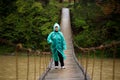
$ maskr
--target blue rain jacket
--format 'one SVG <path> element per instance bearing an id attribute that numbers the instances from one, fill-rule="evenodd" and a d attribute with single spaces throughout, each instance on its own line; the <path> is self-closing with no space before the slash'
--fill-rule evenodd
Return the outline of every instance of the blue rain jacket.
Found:
<path id="1" fill-rule="evenodd" d="M 48 43 L 51 43 L 51 46 L 52 56 L 54 60 L 55 61 L 59 61 L 58 52 L 59 51 L 62 55 L 64 59 L 66 59 L 66 55 L 64 54 L 64 50 L 66 50 L 67 49 L 66 44 L 66 42 L 64 37 L 61 31 L 60 30 L 60 25 L 57 23 L 55 23 L 53 27 L 53 32 L 50 33 L 47 38 Z M 55 32 L 55 26 L 58 26 L 58 32 Z"/>

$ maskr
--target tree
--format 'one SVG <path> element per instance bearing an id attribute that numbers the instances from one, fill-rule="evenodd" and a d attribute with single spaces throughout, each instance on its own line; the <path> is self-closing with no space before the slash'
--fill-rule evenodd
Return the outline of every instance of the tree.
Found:
<path id="1" fill-rule="evenodd" d="M 16 10 L 16 9 L 14 4 L 16 0 L 11 0 L 13 1 L 7 0 L 0 0 L 0 15 L 1 17 L 0 18 L 6 16 L 10 13 Z"/>
<path id="2" fill-rule="evenodd" d="M 0 17 L 0 39 L 7 40 L 14 44 L 21 43 L 26 47 L 31 47 L 39 48 L 44 50 L 47 49 L 48 45 L 46 39 L 47 35 L 52 31 L 52 27 L 55 22 L 58 22 L 59 19 L 60 7 L 56 4 L 52 2 L 44 7 L 44 10 L 42 4 L 43 3 L 36 1 L 38 0 L 17 0 L 13 2 L 11 1 L 9 5 L 9 8 L 8 6 L 6 11 L 6 9 L 4 10 L 5 5 L 7 6 L 8 2 L 5 2 L 2 0 L 4 3 L 4 4 L 2 4 L 0 8 L 1 12 L 0 15 L 3 17 Z M 4 13 L 6 14 L 3 14 Z"/>

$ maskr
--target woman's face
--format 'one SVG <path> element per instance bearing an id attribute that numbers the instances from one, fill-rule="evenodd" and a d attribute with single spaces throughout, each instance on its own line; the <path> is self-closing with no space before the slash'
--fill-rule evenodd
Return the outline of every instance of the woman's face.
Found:
<path id="1" fill-rule="evenodd" d="M 58 27 L 56 25 L 55 30 L 56 31 L 58 31 Z"/>

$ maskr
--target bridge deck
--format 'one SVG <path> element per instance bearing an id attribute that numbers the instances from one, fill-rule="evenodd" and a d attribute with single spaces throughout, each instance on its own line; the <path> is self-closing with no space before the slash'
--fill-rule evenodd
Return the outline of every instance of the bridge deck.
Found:
<path id="1" fill-rule="evenodd" d="M 73 56 L 74 49 L 72 43 L 72 36 L 71 32 L 70 19 L 69 9 L 68 8 L 64 8 L 62 9 L 61 24 L 61 28 L 63 29 L 61 29 L 65 37 L 67 44 L 67 50 L 65 52 L 66 56 L 67 54 L 67 59 L 65 61 L 65 65 L 66 69 L 60 69 L 62 68 L 56 69 L 54 69 L 54 64 L 52 64 L 52 67 L 45 77 L 44 80 L 88 80 L 86 79 L 85 79 L 82 71 L 78 65 L 77 64 Z"/>

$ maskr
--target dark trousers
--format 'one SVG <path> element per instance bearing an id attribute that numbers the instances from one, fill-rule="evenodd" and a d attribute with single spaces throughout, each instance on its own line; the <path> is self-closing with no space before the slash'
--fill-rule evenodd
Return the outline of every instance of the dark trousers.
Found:
<path id="1" fill-rule="evenodd" d="M 64 60 L 62 55 L 58 50 L 58 55 L 60 62 L 61 66 L 64 66 Z M 57 61 L 55 61 L 55 66 L 58 66 L 59 64 L 59 62 Z"/>

